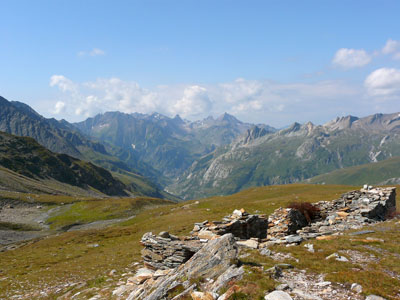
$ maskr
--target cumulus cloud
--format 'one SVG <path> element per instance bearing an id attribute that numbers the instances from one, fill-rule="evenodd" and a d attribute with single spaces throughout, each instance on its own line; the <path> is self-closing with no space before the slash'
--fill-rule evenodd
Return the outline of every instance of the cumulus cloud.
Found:
<path id="1" fill-rule="evenodd" d="M 50 85 L 58 88 L 60 92 L 56 103 L 50 112 L 71 121 L 80 121 L 88 117 L 108 111 L 151 113 L 156 112 L 172 117 L 176 114 L 191 120 L 197 120 L 211 115 L 217 116 L 225 112 L 233 114 L 240 119 L 247 122 L 272 124 L 276 126 L 283 126 L 295 120 L 300 121 L 316 120 L 315 116 L 320 114 L 320 119 L 324 121 L 337 115 L 330 112 L 337 111 L 338 106 L 347 106 L 351 98 L 357 98 L 361 94 L 359 90 L 340 81 L 322 81 L 311 84 L 305 83 L 280 83 L 268 80 L 248 80 L 241 78 L 233 81 L 218 84 L 159 86 L 149 89 L 144 88 L 135 82 L 122 80 L 118 78 L 98 79 L 94 81 L 77 83 L 61 75 L 55 75 L 50 78 Z"/>
<path id="2" fill-rule="evenodd" d="M 382 50 L 382 53 L 388 55 L 392 55 L 393 58 L 397 60 L 400 60 L 400 41 L 389 39 L 386 43 Z"/>
<path id="3" fill-rule="evenodd" d="M 65 103 L 61 101 L 60 101 L 56 102 L 56 103 L 54 107 L 54 114 L 59 114 L 63 112 L 64 112 L 65 108 Z"/>
<path id="4" fill-rule="evenodd" d="M 369 94 L 375 96 L 385 96 L 387 97 L 395 95 L 400 95 L 400 70 L 393 68 L 381 68 L 372 72 L 366 79 L 364 84 Z"/>
<path id="5" fill-rule="evenodd" d="M 347 69 L 362 67 L 370 63 L 371 61 L 371 56 L 364 50 L 341 48 L 336 53 L 333 59 L 332 63 L 337 66 Z"/>
<path id="6" fill-rule="evenodd" d="M 71 92 L 76 90 L 76 85 L 69 79 L 62 75 L 52 75 L 50 79 L 50 86 L 52 87 L 57 86 L 61 91 L 66 92 Z"/>
<path id="7" fill-rule="evenodd" d="M 104 50 L 97 48 L 93 48 L 92 50 L 88 51 L 82 51 L 78 52 L 78 56 L 82 57 L 85 56 L 93 56 L 91 57 L 98 56 L 102 56 L 106 54 Z"/>
<path id="8" fill-rule="evenodd" d="M 197 85 L 193 85 L 195 86 L 190 86 L 185 88 L 183 92 L 183 96 L 173 104 L 171 111 L 174 114 L 179 114 L 185 117 L 197 117 L 209 113 L 212 107 L 212 104 L 210 100 L 206 89 Z"/>

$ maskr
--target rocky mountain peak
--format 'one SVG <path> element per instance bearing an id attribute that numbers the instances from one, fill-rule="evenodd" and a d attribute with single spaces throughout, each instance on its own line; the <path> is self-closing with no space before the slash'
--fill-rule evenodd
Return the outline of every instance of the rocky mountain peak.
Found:
<path id="1" fill-rule="evenodd" d="M 353 123 L 359 120 L 359 118 L 354 116 L 348 115 L 349 116 L 342 117 L 338 117 L 334 120 L 331 121 L 324 125 L 326 127 L 330 130 L 340 130 L 347 129 L 352 127 Z"/>
<path id="2" fill-rule="evenodd" d="M 243 140 L 242 138 L 243 144 L 246 144 L 256 139 L 266 135 L 267 134 L 268 134 L 267 130 L 265 128 L 261 128 L 257 126 L 253 126 L 252 128 L 248 129 L 244 135 Z"/>
<path id="3" fill-rule="evenodd" d="M 225 112 L 225 113 L 220 116 L 216 119 L 216 121 L 221 122 L 226 122 L 231 124 L 238 123 L 243 123 L 237 119 L 237 118 L 232 115 L 229 114 Z"/>

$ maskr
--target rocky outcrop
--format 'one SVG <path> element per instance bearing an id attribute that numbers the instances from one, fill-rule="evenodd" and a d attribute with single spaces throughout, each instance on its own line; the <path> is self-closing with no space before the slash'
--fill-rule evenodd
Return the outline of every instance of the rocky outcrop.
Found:
<path id="1" fill-rule="evenodd" d="M 249 214 L 243 209 L 239 210 L 235 210 L 231 215 L 224 217 L 222 221 L 215 221 L 211 222 L 205 221 L 201 223 L 196 223 L 190 237 L 185 237 L 179 238 L 175 236 L 171 235 L 167 232 L 162 232 L 157 236 L 150 232 L 143 235 L 141 242 L 144 247 L 141 253 L 145 266 L 152 269 L 172 269 L 181 265 L 187 261 L 197 252 L 198 252 L 207 241 L 216 239 L 227 234 L 231 234 L 235 239 L 247 240 L 251 238 L 260 239 L 266 238 L 268 223 L 267 218 L 262 215 L 253 215 Z M 258 244 L 257 240 L 252 242 Z"/>
<path id="2" fill-rule="evenodd" d="M 145 248 L 141 251 L 145 266 L 154 269 L 164 269 L 175 268 L 181 265 L 190 259 L 202 246 L 201 242 L 199 240 L 187 239 L 179 239 L 178 237 L 171 235 L 167 232 L 163 232 L 156 236 L 150 232 L 143 235 L 141 242 Z"/>
<path id="3" fill-rule="evenodd" d="M 214 237 L 221 236 L 228 233 L 232 233 L 234 237 L 241 239 L 259 238 L 260 239 L 266 238 L 268 225 L 268 220 L 265 215 L 253 215 L 249 214 L 243 209 L 239 210 L 235 210 L 231 215 L 224 217 L 222 221 L 216 221 L 210 222 L 206 221 L 201 223 L 195 223 L 192 233 L 193 236 L 202 239 L 209 239 Z"/>
<path id="4" fill-rule="evenodd" d="M 396 188 L 392 187 L 382 188 L 376 188 L 369 186 L 365 186 L 360 190 L 352 191 L 345 194 L 340 198 L 332 201 L 321 201 L 313 204 L 319 211 L 319 217 L 309 224 L 303 215 L 295 209 L 281 208 L 277 209 L 269 218 L 268 239 L 273 242 L 284 243 L 298 243 L 305 239 L 315 238 L 319 236 L 329 235 L 333 233 L 350 229 L 357 229 L 367 224 L 385 220 L 396 210 Z"/>
<path id="5" fill-rule="evenodd" d="M 234 211 L 231 215 L 224 217 L 222 221 L 196 223 L 190 237 L 179 238 L 163 231 L 157 236 L 147 232 L 142 238 L 144 267 L 138 269 L 136 275 L 128 280 L 130 294 L 127 299 L 143 299 L 147 300 L 166 299 L 218 299 L 225 300 L 241 289 L 235 282 L 240 280 L 245 272 L 244 267 L 240 265 L 240 259 L 247 256 L 238 255 L 241 247 L 260 249 L 259 254 L 274 257 L 279 255 L 266 248 L 270 244 L 280 243 L 297 244 L 307 239 L 325 237 L 339 231 L 361 227 L 366 224 L 385 220 L 391 211 L 395 209 L 395 188 L 375 188 L 366 186 L 358 191 L 352 191 L 333 201 L 322 201 L 315 203 L 315 207 L 304 205 L 297 208 L 278 208 L 267 220 L 265 216 L 248 214 L 243 209 Z M 283 279 L 288 284 L 281 284 L 277 290 L 266 295 L 264 299 L 292 299 L 290 295 L 298 299 L 323 299 L 315 295 L 322 295 L 321 287 L 330 286 L 331 282 L 323 281 L 321 277 L 317 280 L 295 269 L 289 264 L 281 263 L 264 271 L 266 275 L 276 279 Z M 356 295 L 355 299 L 361 299 L 353 290 L 343 287 L 338 289 L 338 296 L 334 299 L 341 299 Z M 327 262 L 334 259 L 343 262 L 349 261 L 346 257 L 334 253 L 326 257 Z M 312 218 L 305 216 L 301 211 L 306 207 L 315 208 Z M 306 281 L 312 283 L 312 290 L 301 286 Z M 309 252 L 315 252 L 312 244 L 305 244 Z M 118 294 L 122 288 L 118 288 L 114 294 Z M 282 271 L 292 268 L 292 271 Z"/>
<path id="6" fill-rule="evenodd" d="M 137 275 L 132 279 L 132 282 L 139 282 L 145 274 L 146 278 L 144 282 L 136 286 L 127 299 L 141 299 L 152 300 L 169 298 L 170 299 L 175 299 L 195 293 L 193 290 L 201 285 L 204 290 L 214 291 L 218 290 L 228 281 L 234 278 L 239 278 L 244 273 L 243 268 L 238 268 L 233 264 L 237 256 L 238 250 L 235 244 L 235 240 L 232 234 L 225 234 L 223 236 L 210 241 L 184 264 L 180 267 L 169 271 L 168 273 L 158 277 L 153 276 L 158 272 L 153 273 L 150 271 L 147 272 L 142 269 L 139 270 Z M 209 299 L 215 299 L 215 292 L 207 292 L 212 298 Z M 173 298 L 171 295 L 175 295 L 177 290 L 183 291 Z M 200 282 L 192 284 L 190 280 L 196 280 Z"/>
<path id="7" fill-rule="evenodd" d="M 308 225 L 307 219 L 301 212 L 296 209 L 290 208 L 280 208 L 276 210 L 275 209 L 274 213 L 269 216 L 268 221 L 268 238 L 276 237 L 282 237 L 296 233 L 296 231 Z"/>
<path id="8" fill-rule="evenodd" d="M 196 278 L 200 277 L 207 278 L 216 278 L 227 270 L 231 266 L 232 262 L 236 259 L 238 251 L 233 234 L 226 234 L 221 237 L 210 241 L 191 258 L 183 267 L 183 271 L 188 278 Z"/>

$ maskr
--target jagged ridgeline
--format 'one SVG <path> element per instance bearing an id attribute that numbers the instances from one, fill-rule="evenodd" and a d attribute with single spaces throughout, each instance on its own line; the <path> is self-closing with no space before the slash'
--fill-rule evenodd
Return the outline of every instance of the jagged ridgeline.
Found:
<path id="1" fill-rule="evenodd" d="M 111 171 L 113 175 L 139 193 L 155 197 L 173 198 L 168 192 L 183 199 L 191 199 L 231 194 L 250 187 L 268 185 L 294 183 L 308 180 L 319 183 L 361 184 L 367 182 L 372 184 L 389 183 L 396 183 L 400 175 L 396 168 L 390 167 L 400 154 L 400 113 L 388 114 L 377 114 L 362 118 L 350 116 L 335 119 L 323 125 L 305 124 L 295 123 L 287 128 L 278 131 L 268 125 L 243 123 L 227 113 L 217 118 L 209 117 L 203 120 L 193 122 L 182 119 L 178 116 L 171 118 L 155 113 L 150 115 L 135 113 L 108 112 L 75 124 L 44 118 L 23 103 L 13 102 L 0 98 L 0 130 L 17 135 L 32 137 L 42 145 L 54 152 L 67 154 L 76 158 L 90 161 Z M 372 163 L 365 171 L 348 171 L 351 176 L 332 175 L 326 179 L 312 177 L 339 170 Z M 346 178 L 346 181 L 336 181 L 328 178 Z M 383 162 L 387 159 L 392 159 L 389 164 Z"/>
<path id="2" fill-rule="evenodd" d="M 197 198 L 212 195 L 221 195 L 230 194 L 252 186 L 294 183 L 335 170 L 383 160 L 400 155 L 400 113 L 393 114 L 378 114 L 359 119 L 351 116 L 336 119 L 324 125 L 317 126 L 311 123 L 303 125 L 296 123 L 286 129 L 273 133 L 266 133 L 257 128 L 253 128 L 229 145 L 221 147 L 197 160 L 174 184 L 169 187 L 169 191 L 187 198 Z M 380 179 L 373 178 L 375 172 L 370 172 L 367 176 L 341 183 L 348 184 L 358 184 L 362 182 L 378 183 L 400 175 L 395 172 L 386 173 L 382 170 Z"/>
<path id="3" fill-rule="evenodd" d="M 229 144 L 254 125 L 241 122 L 234 117 L 226 113 L 216 119 L 209 117 L 203 120 L 194 122 L 183 120 L 178 116 L 170 118 L 157 113 L 149 115 L 136 113 L 132 114 L 127 114 L 119 112 L 109 112 L 87 119 L 86 121 L 73 124 L 84 133 L 103 141 L 122 148 L 127 151 L 134 149 L 139 158 L 151 166 L 165 176 L 164 184 L 171 184 L 197 160 L 204 155 L 209 153 L 218 147 Z M 265 125 L 260 125 L 265 132 L 275 132 L 272 127 Z"/>
<path id="4" fill-rule="evenodd" d="M 160 176 L 155 170 L 138 159 L 134 151 L 127 151 L 117 147 L 94 140 L 79 132 L 79 130 L 65 120 L 58 121 L 54 119 L 47 119 L 38 114 L 26 104 L 19 102 L 12 102 L 0 97 L 0 130 L 14 135 L 21 136 L 31 137 L 43 146 L 55 153 L 66 154 L 77 159 L 89 161 L 110 171 L 114 177 L 123 182 L 130 192 L 134 194 L 145 195 L 155 197 L 177 199 L 165 192 L 158 185 L 153 183 Z"/>

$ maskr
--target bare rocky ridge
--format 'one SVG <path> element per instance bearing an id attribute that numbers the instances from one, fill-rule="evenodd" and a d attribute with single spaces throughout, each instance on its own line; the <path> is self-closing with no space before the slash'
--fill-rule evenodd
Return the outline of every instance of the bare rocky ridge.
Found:
<path id="1" fill-rule="evenodd" d="M 141 241 L 145 247 L 142 253 L 145 267 L 138 270 L 135 276 L 128 279 L 127 283 L 114 290 L 113 295 L 120 299 L 190 299 L 212 299 L 226 300 L 235 292 L 241 289 L 233 283 L 243 278 L 245 271 L 240 265 L 241 249 L 250 248 L 259 249 L 260 254 L 269 256 L 276 261 L 289 254 L 273 253 L 267 247 L 273 243 L 282 243 L 296 245 L 307 239 L 320 238 L 340 234 L 343 230 L 359 228 L 364 225 L 384 221 L 396 207 L 395 197 L 396 193 L 395 188 L 376 188 L 365 186 L 362 190 L 346 193 L 339 199 L 332 201 L 322 201 L 315 204 L 319 209 L 319 215 L 309 223 L 296 209 L 278 209 L 267 219 L 262 215 L 250 215 L 243 210 L 236 210 L 220 222 L 208 222 L 196 223 L 190 236 L 179 238 L 162 231 L 158 236 L 146 232 Z M 270 276 L 281 283 L 275 291 L 266 295 L 264 299 L 332 299 L 336 300 L 347 299 L 365 299 L 359 294 L 363 287 L 354 283 L 350 289 L 344 285 L 325 281 L 323 276 L 308 274 L 303 270 L 298 270 L 287 264 L 278 263 L 272 268 L 264 271 L 266 276 Z M 327 259 L 334 259 L 345 262 L 349 259 L 333 252 Z M 349 253 L 348 258 L 359 260 L 361 256 L 356 253 Z M 311 244 L 305 244 L 309 251 L 314 251 Z M 366 299 L 375 299 L 376 295 L 370 295 Z"/>

